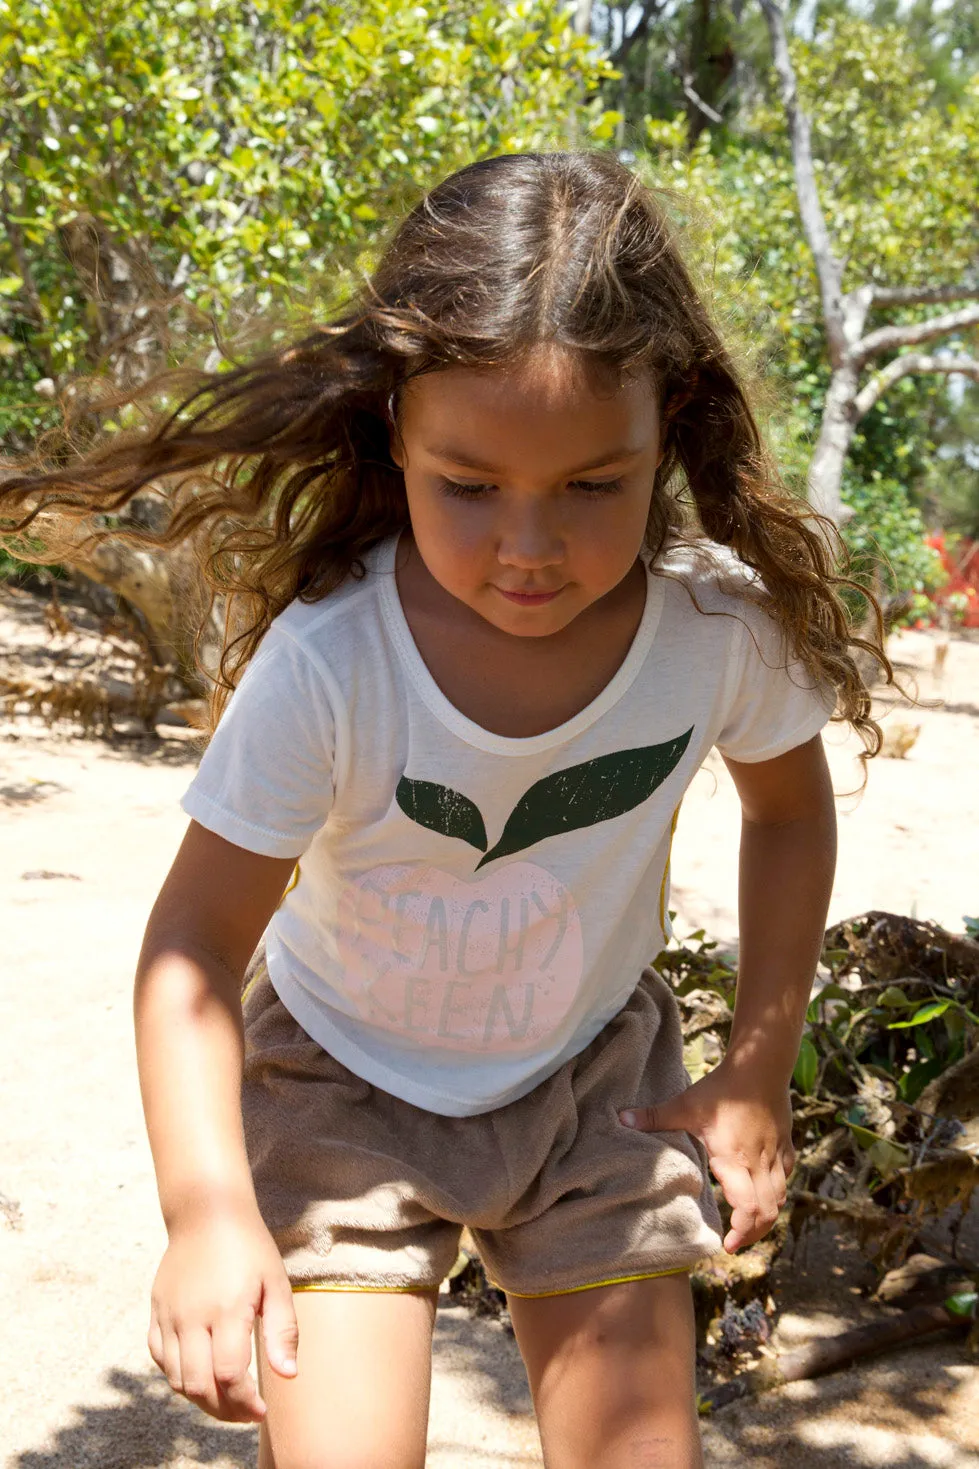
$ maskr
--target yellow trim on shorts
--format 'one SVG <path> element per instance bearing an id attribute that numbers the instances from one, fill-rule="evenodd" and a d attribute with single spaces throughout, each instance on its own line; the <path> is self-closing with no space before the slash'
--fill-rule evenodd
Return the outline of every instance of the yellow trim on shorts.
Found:
<path id="1" fill-rule="evenodd" d="M 669 846 L 661 884 L 659 900 L 659 919 L 661 931 L 666 934 L 666 895 L 671 863 L 672 847 L 680 810 L 680 804 L 678 804 L 671 821 Z"/>
<path id="2" fill-rule="evenodd" d="M 643 1273 L 607 1279 L 574 1287 L 567 1287 L 561 1290 L 532 1293 L 519 1293 L 512 1291 L 506 1291 L 505 1287 L 495 1286 L 504 1290 L 507 1295 L 520 1299 L 537 1299 L 554 1297 L 567 1294 L 578 1293 L 614 1284 L 629 1283 L 683 1273 L 689 1273 L 691 1266 L 684 1266 L 661 1271 Z"/>
<path id="3" fill-rule="evenodd" d="M 438 1286 L 388 1286 L 333 1283 L 300 1283 L 291 1285 L 292 1293 L 307 1292 L 356 1292 L 379 1293 L 415 1293 L 438 1292 Z"/>
<path id="4" fill-rule="evenodd" d="M 241 1005 L 244 1006 L 248 996 L 256 984 L 263 975 L 266 967 L 264 961 L 258 967 L 252 977 L 242 991 L 240 999 Z"/>

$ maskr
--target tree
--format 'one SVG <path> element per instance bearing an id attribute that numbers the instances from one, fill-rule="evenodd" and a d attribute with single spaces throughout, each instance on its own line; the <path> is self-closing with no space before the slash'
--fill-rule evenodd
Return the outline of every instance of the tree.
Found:
<path id="1" fill-rule="evenodd" d="M 504 7 L 478 0 L 399 6 L 386 1 L 184 0 L 162 8 L 148 0 L 62 0 L 56 5 L 0 0 L 0 422 L 15 453 L 56 421 L 55 399 L 71 404 L 76 439 L 128 422 L 126 411 L 103 413 L 104 384 L 125 391 L 167 365 L 202 358 L 212 371 L 222 366 L 226 341 L 256 317 L 269 320 L 273 337 L 288 332 L 291 315 L 327 314 L 370 266 L 398 218 L 437 180 L 473 158 L 609 136 L 597 85 L 611 71 L 589 38 L 575 34 L 561 0 L 518 0 Z M 144 616 L 157 657 L 173 656 L 185 680 L 199 687 L 186 625 L 192 569 L 120 543 L 93 554 L 79 534 L 71 565 L 125 597 Z M 136 497 L 123 519 L 159 514 L 159 500 Z"/>
<path id="2" fill-rule="evenodd" d="M 945 339 L 955 341 L 979 325 L 979 303 L 867 332 L 865 326 L 871 309 L 979 301 L 979 259 L 973 246 L 962 261 L 962 275 L 954 283 L 934 279 L 949 268 L 949 258 L 916 262 L 921 279 L 911 284 L 878 284 L 885 265 L 881 259 L 869 277 L 843 291 L 844 263 L 835 251 L 817 189 L 810 117 L 799 101 L 796 70 L 790 53 L 783 14 L 777 0 L 760 0 L 771 34 L 774 61 L 790 135 L 800 216 L 817 269 L 831 375 L 808 481 L 810 503 L 837 523 L 846 516 L 840 492 L 844 464 L 856 426 L 893 384 L 909 373 L 960 373 L 979 382 L 979 358 L 968 351 L 955 351 L 939 356 L 926 352 L 897 350 Z M 926 126 L 932 146 L 921 151 L 921 138 L 879 139 L 893 162 L 896 142 L 906 163 L 909 144 L 930 160 L 929 205 L 939 190 L 948 189 L 952 178 L 932 172 L 936 166 L 961 164 L 960 153 L 966 151 L 973 168 L 979 159 L 979 109 L 972 107 L 964 133 L 954 137 L 952 153 L 941 146 L 931 117 Z M 929 86 L 904 70 L 901 80 L 926 105 Z M 897 354 L 862 380 L 865 369 L 892 351 Z M 880 82 L 879 71 L 864 65 L 862 80 Z M 912 107 L 912 122 L 924 120 L 924 106 Z M 868 169 L 881 181 L 879 153 Z M 970 211 L 974 228 L 979 211 L 973 193 Z M 871 131 L 881 132 L 879 114 Z M 871 193 L 870 209 L 879 201 Z M 841 107 L 839 91 L 833 101 Z"/>
<path id="3" fill-rule="evenodd" d="M 42 401 L 23 411 L 39 379 L 49 392 L 80 371 L 100 370 L 120 383 L 141 380 L 168 355 L 175 333 L 181 358 L 212 316 L 225 329 L 298 293 L 317 305 L 344 294 L 401 212 L 438 178 L 475 157 L 589 138 L 602 121 L 596 85 L 610 70 L 588 39 L 575 35 L 558 0 L 519 0 L 504 8 L 478 0 L 449 0 L 433 9 L 368 0 L 348 4 L 287 0 L 183 0 L 162 8 L 148 0 L 63 0 L 56 5 L 0 0 L 0 294 L 6 425 L 24 443 L 52 417 Z"/>

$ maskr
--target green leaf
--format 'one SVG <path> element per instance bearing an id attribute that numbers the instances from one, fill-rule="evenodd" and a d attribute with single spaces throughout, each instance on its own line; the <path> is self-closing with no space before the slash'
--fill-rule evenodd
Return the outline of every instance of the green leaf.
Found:
<path id="1" fill-rule="evenodd" d="M 501 856 L 513 854 L 550 837 L 597 824 L 626 813 L 645 801 L 667 778 L 679 763 L 693 732 L 693 726 L 683 735 L 658 745 L 614 752 L 554 773 L 535 783 L 522 797 L 508 819 L 497 845 L 485 855 L 476 869 Z"/>
<path id="2" fill-rule="evenodd" d="M 798 1089 L 804 1094 L 811 1093 L 816 1079 L 819 1057 L 816 1047 L 808 1036 L 804 1036 L 801 1042 L 800 1049 L 793 1073 L 793 1078 Z"/>
<path id="3" fill-rule="evenodd" d="M 946 1062 L 938 1058 L 917 1060 L 898 1080 L 898 1092 L 901 1098 L 909 1104 L 913 1104 L 927 1084 L 943 1071 Z"/>
<path id="4" fill-rule="evenodd" d="M 877 1002 L 878 1006 L 894 1008 L 903 1008 L 908 1006 L 912 1003 L 903 990 L 894 985 L 889 985 L 880 995 Z"/>
<path id="5" fill-rule="evenodd" d="M 348 36 L 349 43 L 358 51 L 370 56 L 375 51 L 377 42 L 376 32 L 368 26 L 360 25 L 352 28 Z"/>
<path id="6" fill-rule="evenodd" d="M 888 1139 L 879 1138 L 869 1147 L 868 1155 L 882 1177 L 886 1179 L 910 1163 L 910 1153 L 907 1148 Z"/>
<path id="7" fill-rule="evenodd" d="M 354 207 L 351 212 L 357 218 L 366 221 L 376 220 L 379 217 L 377 211 L 367 204 L 362 203 Z"/>
<path id="8" fill-rule="evenodd" d="M 23 284 L 21 277 L 17 276 L 0 277 L 0 296 L 10 296 L 16 294 L 21 288 Z"/>
<path id="9" fill-rule="evenodd" d="M 852 1004 L 855 999 L 855 993 L 834 982 L 829 982 L 822 987 L 815 998 L 820 1001 L 830 999 L 841 999 Z"/>
<path id="10" fill-rule="evenodd" d="M 601 115 L 590 127 L 591 136 L 598 141 L 609 141 L 623 119 L 623 113 L 613 110 L 606 110 Z"/>
<path id="11" fill-rule="evenodd" d="M 822 955 L 823 962 L 830 968 L 843 963 L 851 957 L 848 949 L 827 949 Z"/>
<path id="12" fill-rule="evenodd" d="M 956 1293 L 945 1299 L 943 1303 L 946 1309 L 954 1316 L 965 1319 L 974 1318 L 979 1310 L 979 1292 L 973 1290 Z"/>
<path id="13" fill-rule="evenodd" d="M 846 1123 L 859 1146 L 868 1151 L 872 1149 L 876 1143 L 883 1140 L 874 1132 L 846 1118 Z"/>
<path id="14" fill-rule="evenodd" d="M 907 1028 L 923 1024 L 944 1014 L 951 1004 L 952 1000 L 944 1000 L 929 1004 L 921 1008 L 908 1020 L 890 1023 L 887 1027 L 888 1029 Z"/>
<path id="15" fill-rule="evenodd" d="M 461 839 L 484 852 L 488 842 L 483 819 L 478 807 L 466 795 L 436 783 L 412 780 L 402 775 L 396 790 L 397 803 L 407 817 L 422 826 L 446 836 Z"/>
<path id="16" fill-rule="evenodd" d="M 429 115 L 421 115 L 414 119 L 416 124 L 423 133 L 430 135 L 437 133 L 440 129 L 440 124 L 438 119 Z"/>

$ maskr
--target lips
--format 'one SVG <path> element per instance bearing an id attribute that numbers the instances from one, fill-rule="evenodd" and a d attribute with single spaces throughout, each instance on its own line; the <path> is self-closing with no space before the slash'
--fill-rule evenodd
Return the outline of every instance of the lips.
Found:
<path id="1" fill-rule="evenodd" d="M 519 604 L 534 605 L 551 601 L 560 593 L 561 588 L 551 591 L 531 591 L 509 590 L 502 588 L 497 588 L 506 598 Z"/>

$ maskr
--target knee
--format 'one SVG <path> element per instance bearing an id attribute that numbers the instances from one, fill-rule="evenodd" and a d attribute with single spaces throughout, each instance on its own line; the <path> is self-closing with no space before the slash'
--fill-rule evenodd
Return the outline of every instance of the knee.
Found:
<path id="1" fill-rule="evenodd" d="M 372 1438 L 361 1442 L 338 1442 L 329 1434 L 319 1441 L 276 1443 L 274 1448 L 263 1424 L 257 1469 L 425 1469 L 425 1448 L 418 1451 L 394 1443 L 380 1444 Z"/>

